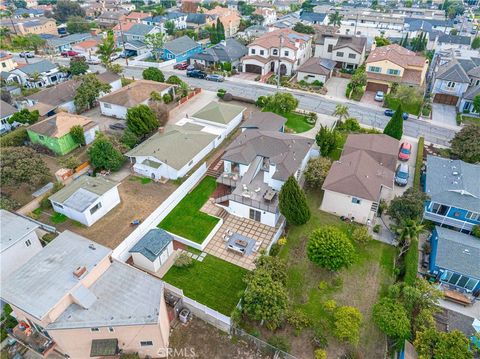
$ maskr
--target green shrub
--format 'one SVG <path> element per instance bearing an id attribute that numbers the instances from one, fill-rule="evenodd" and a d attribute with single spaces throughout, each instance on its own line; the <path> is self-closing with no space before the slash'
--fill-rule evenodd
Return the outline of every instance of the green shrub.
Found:
<path id="1" fill-rule="evenodd" d="M 22 146 L 24 143 L 28 138 L 27 130 L 23 127 L 20 127 L 0 137 L 0 147 L 9 147 Z"/>
<path id="2" fill-rule="evenodd" d="M 472 235 L 478 238 L 480 238 L 480 225 L 475 225 L 472 230 Z"/>
<path id="3" fill-rule="evenodd" d="M 176 259 L 174 265 L 176 267 L 182 268 L 186 268 L 191 267 L 194 263 L 192 258 L 188 256 L 189 255 L 185 252 L 182 252 Z"/>
<path id="4" fill-rule="evenodd" d="M 353 241 L 354 241 L 358 243 L 365 244 L 369 242 L 372 238 L 368 232 L 368 231 L 367 227 L 363 226 L 356 226 L 354 230 L 353 229 L 352 237 Z"/>
<path id="5" fill-rule="evenodd" d="M 413 186 L 414 188 L 419 189 L 420 189 L 421 169 L 421 168 L 423 164 L 424 142 L 424 137 L 420 137 L 418 143 L 416 158 L 415 167 Z"/>
<path id="6" fill-rule="evenodd" d="M 318 80 L 314 80 L 316 81 L 313 81 L 311 85 L 321 87 L 323 87 L 324 84 L 322 84 L 324 83 Z"/>
<path id="7" fill-rule="evenodd" d="M 309 317 L 302 311 L 299 309 L 293 309 L 295 310 L 290 310 L 287 314 L 287 322 L 297 330 L 301 330 L 306 328 L 310 326 L 311 325 L 311 321 Z"/>
<path id="8" fill-rule="evenodd" d="M 418 267 L 419 256 L 418 249 L 418 242 L 416 239 L 412 239 L 408 250 L 404 258 L 405 273 L 404 278 L 404 282 L 408 285 L 413 286 L 415 283 L 417 277 Z"/>
<path id="9" fill-rule="evenodd" d="M 373 231 L 375 233 L 380 233 L 381 226 L 379 225 L 381 224 L 376 224 L 375 226 L 374 224 Z"/>
<path id="10" fill-rule="evenodd" d="M 162 98 L 163 98 L 164 103 L 167 104 L 173 101 L 173 96 L 171 94 L 167 93 L 165 94 L 164 94 Z"/>
<path id="11" fill-rule="evenodd" d="M 275 243 L 271 246 L 269 254 L 271 256 L 277 256 L 280 251 L 281 247 L 278 243 Z"/>
<path id="12" fill-rule="evenodd" d="M 218 89 L 217 94 L 218 97 L 223 99 L 223 98 L 227 91 L 224 89 Z"/>
<path id="13" fill-rule="evenodd" d="M 315 359 L 327 359 L 327 354 L 325 350 L 323 349 L 316 349 L 314 352 Z"/>
<path id="14" fill-rule="evenodd" d="M 268 344 L 269 344 L 275 347 L 284 352 L 289 352 L 290 350 L 290 344 L 288 340 L 288 338 L 281 336 L 272 336 L 272 337 L 268 339 Z"/>
<path id="15" fill-rule="evenodd" d="M 56 239 L 56 234 L 50 233 L 48 233 L 42 236 L 42 240 L 47 243 L 50 243 L 55 237 Z"/>
<path id="16" fill-rule="evenodd" d="M 124 87 L 130 84 L 135 81 L 133 79 L 129 79 L 124 77 L 121 78 L 121 83 L 122 87 Z"/>
<path id="17" fill-rule="evenodd" d="M 19 203 L 13 199 L 10 198 L 3 195 L 1 195 L 0 198 L 0 209 L 4 209 L 6 210 L 13 211 L 20 207 L 20 203 Z"/>
<path id="18" fill-rule="evenodd" d="M 55 224 L 59 224 L 65 222 L 68 218 L 63 214 L 56 212 L 50 217 L 50 220 Z"/>

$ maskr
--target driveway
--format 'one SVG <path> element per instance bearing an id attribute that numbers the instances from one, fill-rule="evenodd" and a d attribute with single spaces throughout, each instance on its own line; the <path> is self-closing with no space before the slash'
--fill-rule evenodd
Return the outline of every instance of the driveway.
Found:
<path id="1" fill-rule="evenodd" d="M 344 78 L 336 77 L 332 77 L 326 82 L 325 86 L 327 89 L 327 94 L 330 96 L 343 99 L 347 99 L 345 95 L 347 86 L 349 82 L 349 80 Z"/>
<path id="2" fill-rule="evenodd" d="M 456 118 L 456 110 L 455 106 L 448 105 L 436 103 L 432 103 L 432 122 L 440 127 L 445 125 L 450 126 L 457 127 Z"/>
<path id="3" fill-rule="evenodd" d="M 360 102 L 379 108 L 382 108 L 383 102 L 377 101 L 375 101 L 375 98 L 376 92 L 372 91 L 366 91 L 362 97 Z"/>
<path id="4" fill-rule="evenodd" d="M 415 169 L 416 156 L 418 148 L 418 140 L 413 138 L 405 138 L 405 135 L 400 142 L 400 144 L 404 142 L 409 142 L 412 146 L 412 151 L 409 159 L 407 163 L 409 167 L 409 176 L 408 183 L 405 187 L 401 187 L 394 184 L 393 196 L 400 196 L 409 188 L 413 186 L 413 181 L 414 177 Z M 401 163 L 406 163 L 401 161 L 397 161 L 397 167 Z"/>

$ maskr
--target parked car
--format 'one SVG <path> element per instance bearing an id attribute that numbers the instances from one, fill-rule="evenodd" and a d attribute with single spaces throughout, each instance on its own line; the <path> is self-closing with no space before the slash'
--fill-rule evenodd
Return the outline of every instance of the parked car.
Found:
<path id="1" fill-rule="evenodd" d="M 395 111 L 391 109 L 388 109 L 384 111 L 384 114 L 387 116 L 392 117 L 395 112 Z M 409 116 L 410 115 L 406 112 L 403 112 L 402 116 L 403 120 L 407 120 Z"/>
<path id="2" fill-rule="evenodd" d="M 26 52 L 22 52 L 18 55 L 22 58 L 34 58 L 35 56 L 36 55 L 32 52 L 28 52 L 28 51 Z"/>
<path id="3" fill-rule="evenodd" d="M 384 101 L 384 92 L 382 91 L 377 91 L 374 98 L 375 101 L 382 102 Z"/>
<path id="4" fill-rule="evenodd" d="M 115 130 L 123 130 L 127 128 L 126 124 L 119 122 L 118 123 L 114 123 L 109 125 L 109 128 Z"/>
<path id="5" fill-rule="evenodd" d="M 207 77 L 207 73 L 204 72 L 200 70 L 190 70 L 192 71 L 187 71 L 187 77 L 191 77 L 195 78 L 204 79 Z"/>
<path id="6" fill-rule="evenodd" d="M 66 57 L 73 57 L 78 55 L 81 53 L 72 50 L 69 50 L 61 52 L 61 56 Z"/>
<path id="7" fill-rule="evenodd" d="M 395 172 L 395 182 L 398 186 L 402 186 L 402 187 L 407 185 L 409 177 L 409 168 L 408 164 L 404 163 L 400 164 L 399 164 Z"/>
<path id="8" fill-rule="evenodd" d="M 90 65 L 96 65 L 101 63 L 101 61 L 97 58 L 91 57 L 86 60 L 86 63 Z"/>
<path id="9" fill-rule="evenodd" d="M 399 153 L 398 155 L 398 159 L 402 161 L 408 161 L 410 157 L 412 148 L 412 145 L 407 142 L 403 142 L 400 147 Z"/>
<path id="10" fill-rule="evenodd" d="M 126 50 L 124 51 L 120 54 L 121 59 L 122 58 L 127 58 L 134 57 L 136 55 L 136 51 L 130 50 Z"/>
<path id="11" fill-rule="evenodd" d="M 116 53 L 114 55 L 113 53 L 110 57 L 110 61 L 114 61 L 120 58 L 120 54 Z"/>
<path id="12" fill-rule="evenodd" d="M 209 74 L 208 76 L 207 74 L 206 80 L 218 82 L 222 82 L 226 79 L 222 76 L 217 74 Z"/>
<path id="13" fill-rule="evenodd" d="M 191 71 L 196 69 L 194 65 L 188 65 L 186 69 L 187 71 Z"/>
<path id="14" fill-rule="evenodd" d="M 189 66 L 186 62 L 181 62 L 183 63 L 178 63 L 173 66 L 174 69 L 182 70 L 186 70 Z"/>

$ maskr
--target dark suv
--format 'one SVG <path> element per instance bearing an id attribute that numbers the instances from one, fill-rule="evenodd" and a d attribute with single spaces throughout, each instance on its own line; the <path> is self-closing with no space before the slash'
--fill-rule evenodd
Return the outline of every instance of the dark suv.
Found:
<path id="1" fill-rule="evenodd" d="M 196 70 L 190 70 L 186 72 L 187 77 L 199 78 L 200 79 L 205 79 L 207 75 L 208 74 L 203 71 L 199 70 L 194 69 Z"/>

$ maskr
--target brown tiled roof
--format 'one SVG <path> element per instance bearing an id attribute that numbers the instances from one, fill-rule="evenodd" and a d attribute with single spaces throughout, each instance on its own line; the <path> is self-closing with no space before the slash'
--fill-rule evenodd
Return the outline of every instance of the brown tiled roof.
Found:
<path id="1" fill-rule="evenodd" d="M 390 61 L 404 68 L 411 66 L 419 67 L 423 67 L 425 63 L 426 59 L 424 56 L 418 55 L 414 52 L 407 49 L 397 44 L 390 44 L 392 45 L 383 46 L 375 48 L 370 54 L 365 62 L 368 63 L 376 62 L 386 60 Z"/>
<path id="2" fill-rule="evenodd" d="M 334 48 L 334 50 L 346 47 L 348 47 L 361 54 L 366 46 L 366 41 L 367 41 L 366 37 L 361 37 L 343 36 L 339 36 L 339 40 Z"/>
<path id="3" fill-rule="evenodd" d="M 306 43 L 310 40 L 311 36 L 304 34 L 299 33 L 288 28 L 284 29 L 281 29 L 266 33 L 258 38 L 252 42 L 249 46 L 258 46 L 266 48 L 280 47 L 280 36 L 283 35 L 283 40 L 282 47 L 296 50 L 297 48 L 295 45 L 297 41 L 301 43 Z"/>
<path id="4" fill-rule="evenodd" d="M 86 117 L 69 113 L 63 112 L 54 115 L 29 127 L 28 130 L 48 137 L 59 138 L 64 136 L 69 133 L 71 128 L 78 125 L 83 127 L 85 130 L 93 127 L 96 125 L 93 121 Z"/>
<path id="5" fill-rule="evenodd" d="M 421 81 L 422 79 L 421 75 L 421 71 L 405 69 L 402 77 L 392 75 L 382 74 L 370 72 L 366 72 L 367 76 L 367 79 L 372 80 L 376 80 L 390 82 L 395 82 L 407 84 L 418 85 L 422 85 Z"/>
<path id="6" fill-rule="evenodd" d="M 328 76 L 329 75 L 331 70 L 328 69 L 320 64 L 321 59 L 316 57 L 313 57 L 309 59 L 296 71 L 301 72 L 303 72 L 322 75 Z"/>
<path id="7" fill-rule="evenodd" d="M 150 94 L 155 91 L 157 92 L 161 92 L 173 86 L 169 84 L 161 83 L 155 81 L 143 80 L 138 80 L 118 90 L 108 94 L 100 99 L 99 101 L 104 102 L 121 106 L 130 107 L 135 106 L 142 103 L 150 98 Z"/>

